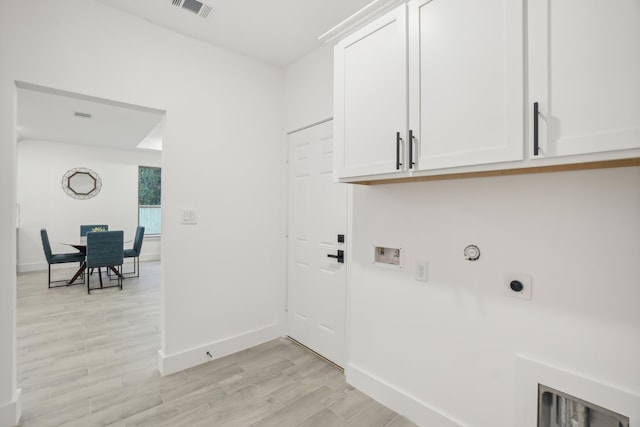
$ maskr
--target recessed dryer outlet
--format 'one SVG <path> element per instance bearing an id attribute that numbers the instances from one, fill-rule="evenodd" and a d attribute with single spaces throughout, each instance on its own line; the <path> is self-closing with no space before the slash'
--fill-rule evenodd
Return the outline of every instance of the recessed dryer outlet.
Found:
<path id="1" fill-rule="evenodd" d="M 504 295 L 527 300 L 532 300 L 532 276 L 527 274 L 512 273 L 508 273 L 505 275 L 504 286 Z"/>

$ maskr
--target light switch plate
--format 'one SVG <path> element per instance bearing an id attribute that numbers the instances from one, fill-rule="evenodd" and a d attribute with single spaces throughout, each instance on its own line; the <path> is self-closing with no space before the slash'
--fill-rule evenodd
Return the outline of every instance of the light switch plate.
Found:
<path id="1" fill-rule="evenodd" d="M 181 223 L 184 224 L 197 224 L 196 214 L 195 210 L 189 209 L 183 209 L 182 212 L 182 219 Z"/>

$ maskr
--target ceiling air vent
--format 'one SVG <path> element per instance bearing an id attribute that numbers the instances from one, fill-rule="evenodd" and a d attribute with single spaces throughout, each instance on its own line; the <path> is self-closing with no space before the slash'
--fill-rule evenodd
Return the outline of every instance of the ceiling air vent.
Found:
<path id="1" fill-rule="evenodd" d="M 192 12 L 206 19 L 212 10 L 211 6 L 201 2 L 197 0 L 172 0 L 172 5 Z"/>

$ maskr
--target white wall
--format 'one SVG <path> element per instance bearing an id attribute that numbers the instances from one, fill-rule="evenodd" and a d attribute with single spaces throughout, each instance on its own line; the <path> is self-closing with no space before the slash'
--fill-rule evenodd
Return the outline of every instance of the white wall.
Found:
<path id="1" fill-rule="evenodd" d="M 332 118 L 333 113 L 333 48 L 328 45 L 324 45 L 320 48 L 315 50 L 289 66 L 285 70 L 284 102 L 285 116 L 285 130 L 289 132 L 308 126 L 322 120 Z"/>
<path id="2" fill-rule="evenodd" d="M 637 307 L 640 295 L 640 168 L 615 169 L 374 186 L 353 186 L 352 219 L 348 273 L 348 381 L 423 425 L 444 426 L 513 427 L 520 415 L 515 413 L 517 384 L 516 355 L 522 355 L 640 396 L 640 311 Z M 325 93 L 308 94 L 297 99 L 292 89 L 286 122 L 300 124 L 302 116 L 309 123 L 322 118 L 313 104 L 326 105 Z M 399 271 L 372 266 L 372 244 L 397 245 L 405 249 L 405 270 Z M 533 299 L 529 301 L 503 296 L 504 276 L 510 272 L 533 275 Z M 287 69 L 287 85 L 294 88 L 326 84 L 330 77 L 320 75 L 302 62 Z M 427 260 L 429 283 L 414 281 L 416 259 Z M 481 258 L 474 263 L 463 259 L 463 248 L 470 243 L 481 248 Z"/>
<path id="3" fill-rule="evenodd" d="M 15 179 L 13 163 L 15 148 L 15 80 L 167 111 L 163 143 L 163 216 L 162 281 L 163 303 L 161 365 L 166 372 L 206 361 L 205 348 L 216 357 L 277 336 L 280 332 L 281 288 L 285 280 L 283 264 L 285 254 L 282 202 L 282 150 L 284 130 L 282 120 L 282 70 L 188 38 L 93 1 L 79 0 L 46 1 L 38 0 L 30 2 L 0 2 L 0 157 L 2 164 L 0 191 L 3 197 L 0 236 L 2 244 L 0 282 L 1 315 L 0 407 L 13 403 L 16 393 L 14 356 L 15 270 Z M 195 208 L 199 224 L 187 226 L 179 223 L 182 208 Z"/>
<path id="4" fill-rule="evenodd" d="M 466 426 L 511 427 L 514 419 L 515 356 L 519 354 L 640 394 L 640 313 L 636 306 L 640 298 L 640 249 L 637 244 L 640 233 L 640 168 L 616 169 L 355 188 L 352 262 L 350 266 L 351 369 L 369 374 Z M 371 243 L 388 242 L 405 248 L 406 271 L 384 270 L 371 265 Z M 510 272 L 533 275 L 533 300 L 527 301 L 503 296 L 504 276 Z M 416 258 L 429 262 L 429 282 L 425 284 L 413 280 Z M 481 258 L 474 263 L 463 259 L 463 248 L 470 243 L 481 248 Z"/>
<path id="5" fill-rule="evenodd" d="M 138 222 L 138 166 L 161 166 L 161 152 L 117 150 L 77 145 L 38 141 L 20 141 L 17 150 L 17 195 L 19 207 L 18 262 L 18 271 L 29 271 L 47 268 L 40 237 L 40 228 L 47 228 L 53 252 L 73 252 L 74 249 L 59 242 L 73 242 L 79 240 L 79 224 L 107 224 L 113 230 L 125 230 L 125 241 L 133 240 Z M 94 170 L 100 177 L 102 182 L 101 192 L 95 197 L 85 200 L 73 199 L 65 193 L 61 185 L 62 177 L 69 169 L 84 167 Z M 160 239 L 146 236 L 142 249 L 141 260 L 160 259 Z"/>
<path id="6" fill-rule="evenodd" d="M 0 205 L 0 265 L 0 302 L 0 427 L 12 426 L 20 415 L 21 409 L 20 393 L 16 386 L 16 277 L 15 273 L 16 257 L 16 153 L 15 144 L 15 115 L 16 95 L 14 87 L 8 79 L 7 70 L 3 61 L 0 70 L 0 136 L 0 195 L 4 201 Z M 0 53 L 6 51 L 6 45 L 9 41 L 0 30 Z M 4 16 L 4 8 L 5 2 L 0 2 L 0 17 Z"/>

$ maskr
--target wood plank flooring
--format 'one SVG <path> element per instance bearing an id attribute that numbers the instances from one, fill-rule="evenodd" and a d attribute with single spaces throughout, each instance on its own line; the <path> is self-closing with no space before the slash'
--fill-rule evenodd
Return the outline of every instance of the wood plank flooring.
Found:
<path id="1" fill-rule="evenodd" d="M 125 280 L 123 292 L 116 288 L 95 291 L 88 296 L 84 285 L 47 289 L 45 272 L 22 273 L 18 277 L 17 304 L 18 384 L 23 394 L 23 413 L 20 426 L 28 427 L 75 426 L 169 426 L 279 426 L 322 426 L 403 427 L 416 425 L 347 384 L 343 372 L 288 339 L 277 339 L 223 358 L 164 377 L 157 372 L 157 352 L 160 346 L 159 320 L 160 316 L 159 263 L 141 263 L 141 277 Z M 68 273 L 56 270 L 56 277 Z"/>

